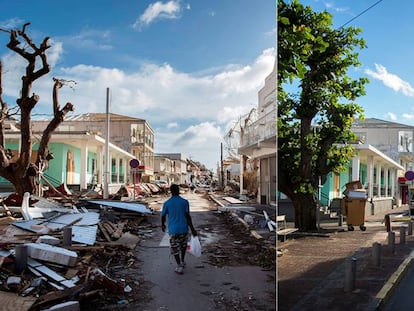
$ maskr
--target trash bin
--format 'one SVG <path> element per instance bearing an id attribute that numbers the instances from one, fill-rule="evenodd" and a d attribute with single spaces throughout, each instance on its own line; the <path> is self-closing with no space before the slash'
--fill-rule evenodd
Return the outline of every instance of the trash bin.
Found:
<path id="1" fill-rule="evenodd" d="M 346 188 L 343 193 L 345 197 L 342 199 L 341 206 L 342 215 L 346 215 L 346 219 L 349 231 L 353 231 L 355 226 L 359 226 L 362 231 L 367 230 L 364 224 L 365 218 L 365 205 L 367 200 L 366 191 L 359 180 L 353 181 L 346 184 Z"/>
<path id="2" fill-rule="evenodd" d="M 355 226 L 359 226 L 362 231 L 367 230 L 364 224 L 365 220 L 365 207 L 366 199 L 358 198 L 344 198 L 342 201 L 342 211 L 346 217 L 347 226 L 349 231 L 353 231 Z"/>

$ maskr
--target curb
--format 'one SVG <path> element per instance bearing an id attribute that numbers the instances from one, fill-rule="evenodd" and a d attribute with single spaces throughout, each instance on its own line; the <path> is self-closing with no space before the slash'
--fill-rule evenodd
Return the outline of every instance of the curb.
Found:
<path id="1" fill-rule="evenodd" d="M 407 273 L 408 269 L 412 263 L 414 258 L 414 250 L 409 255 L 387 281 L 375 297 L 370 310 L 380 310 L 389 299 L 394 290 L 399 283 L 405 275 Z"/>

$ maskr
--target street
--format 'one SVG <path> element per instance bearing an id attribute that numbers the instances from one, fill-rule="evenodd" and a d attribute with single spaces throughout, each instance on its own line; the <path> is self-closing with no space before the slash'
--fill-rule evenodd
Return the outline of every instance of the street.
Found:
<path id="1" fill-rule="evenodd" d="M 138 307 L 142 310 L 198 310 L 198 311 L 235 309 L 240 310 L 275 310 L 275 271 L 264 271 L 261 267 L 252 265 L 236 266 L 231 265 L 231 258 L 228 265 L 218 266 L 210 264 L 208 260 L 209 254 L 203 253 L 201 257 L 197 258 L 187 253 L 186 258 L 186 267 L 183 275 L 174 274 L 175 262 L 169 252 L 168 235 L 162 232 L 160 226 L 150 239 L 141 242 L 137 248 L 137 257 L 143 261 L 143 277 L 149 285 L 151 299 L 147 304 L 130 306 L 132 311 Z M 190 201 L 190 211 L 203 248 L 213 242 L 218 243 L 229 234 L 218 227 L 213 203 L 198 193 L 188 193 L 181 195 Z M 160 223 L 160 217 L 158 213 L 150 218 L 156 223 Z"/>
<path id="2" fill-rule="evenodd" d="M 405 275 L 396 286 L 391 295 L 389 299 L 381 309 L 381 310 L 386 311 L 392 311 L 396 310 L 401 311 L 408 311 L 413 310 L 414 302 L 414 296 L 412 295 L 412 291 L 414 287 L 414 266 L 411 264 L 409 264 L 408 270 Z"/>

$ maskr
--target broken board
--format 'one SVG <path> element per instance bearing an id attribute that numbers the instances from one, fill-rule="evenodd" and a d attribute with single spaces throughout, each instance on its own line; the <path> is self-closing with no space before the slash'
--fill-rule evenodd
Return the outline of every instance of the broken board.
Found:
<path id="1" fill-rule="evenodd" d="M 131 203 L 116 201 L 95 200 L 91 200 L 87 202 L 89 202 L 95 204 L 113 207 L 141 213 L 146 214 L 152 214 L 152 211 L 143 204 L 135 203 Z"/>

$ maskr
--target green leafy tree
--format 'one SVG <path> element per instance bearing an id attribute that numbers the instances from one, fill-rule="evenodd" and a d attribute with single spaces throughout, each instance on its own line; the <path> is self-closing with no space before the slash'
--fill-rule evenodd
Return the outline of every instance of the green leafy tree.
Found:
<path id="1" fill-rule="evenodd" d="M 302 231 L 316 230 L 317 195 L 319 180 L 324 184 L 329 173 L 338 173 L 344 169 L 355 152 L 354 148 L 348 143 L 355 140 L 356 136 L 350 129 L 354 119 L 363 117 L 363 109 L 354 101 L 360 96 L 365 95 L 364 85 L 369 82 L 366 78 L 352 79 L 348 74 L 350 67 L 359 67 L 358 51 L 366 47 L 365 41 L 359 37 L 361 30 L 353 27 L 334 29 L 332 25 L 332 16 L 326 12 L 314 12 L 311 7 L 305 7 L 296 0 L 289 3 L 279 0 L 278 5 L 278 130 L 278 180 L 279 190 L 288 196 L 293 202 L 295 213 L 295 225 Z"/>

